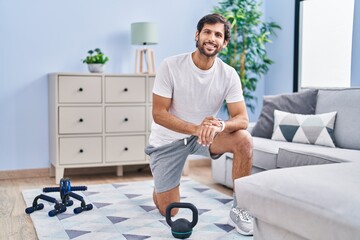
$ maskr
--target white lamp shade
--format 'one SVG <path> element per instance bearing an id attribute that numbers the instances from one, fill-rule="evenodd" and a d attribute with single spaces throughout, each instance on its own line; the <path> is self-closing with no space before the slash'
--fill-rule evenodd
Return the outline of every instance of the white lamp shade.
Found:
<path id="1" fill-rule="evenodd" d="M 147 22 L 138 22 L 136 23 L 132 23 L 131 26 L 131 41 L 132 45 L 153 45 L 158 43 L 158 35 L 157 26 L 155 23 Z"/>

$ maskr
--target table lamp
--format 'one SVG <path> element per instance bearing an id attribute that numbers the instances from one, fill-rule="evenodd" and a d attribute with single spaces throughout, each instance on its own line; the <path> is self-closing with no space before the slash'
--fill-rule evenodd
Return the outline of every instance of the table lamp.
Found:
<path id="1" fill-rule="evenodd" d="M 158 43 L 158 37 L 157 26 L 155 23 L 147 22 L 137 22 L 131 24 L 131 41 L 132 45 L 154 45 Z M 154 49 L 145 48 L 143 49 L 136 49 L 136 60 L 135 73 L 144 73 L 155 74 L 155 62 Z M 146 64 L 146 70 L 144 69 Z"/>

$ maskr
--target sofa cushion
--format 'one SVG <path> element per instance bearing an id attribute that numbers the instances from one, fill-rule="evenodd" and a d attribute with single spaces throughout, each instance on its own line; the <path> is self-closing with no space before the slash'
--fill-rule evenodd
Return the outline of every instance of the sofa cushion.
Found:
<path id="1" fill-rule="evenodd" d="M 285 143 L 283 142 L 279 142 L 270 140 L 265 138 L 253 137 L 253 161 L 252 165 L 253 165 L 254 173 L 265 170 L 275 169 L 277 166 L 277 155 L 279 150 L 279 143 Z M 232 162 L 233 156 L 234 155 L 230 153 L 226 153 L 226 160 L 231 160 Z M 216 163 L 217 160 L 212 161 Z M 280 144 L 281 147 L 283 145 L 281 144 Z"/>
<path id="2" fill-rule="evenodd" d="M 318 90 L 310 89 L 311 90 L 306 90 L 296 93 L 267 96 L 263 96 L 263 104 L 261 112 L 258 120 L 252 131 L 252 135 L 256 137 L 261 137 L 270 139 L 272 135 L 274 122 L 274 111 L 275 109 L 292 113 L 307 114 L 314 114 L 315 112 L 316 99 Z"/>
<path id="3" fill-rule="evenodd" d="M 337 117 L 336 119 L 334 132 L 335 138 L 335 145 L 341 148 L 356 149 L 360 150 L 360 107 L 356 104 L 360 104 L 360 88 L 349 88 L 347 89 L 325 89 L 319 90 L 318 95 L 316 107 L 316 114 L 325 113 L 333 111 L 337 111 Z"/>
<path id="4" fill-rule="evenodd" d="M 294 142 L 327 146 L 331 147 L 335 147 L 334 142 L 334 124 L 336 116 L 336 112 L 327 113 L 314 115 L 294 114 L 277 110 L 275 110 L 274 115 L 274 131 L 271 139 L 290 142 Z"/>
<path id="5" fill-rule="evenodd" d="M 212 176 L 215 182 L 220 182 L 218 183 L 225 184 L 226 182 L 226 177 L 227 173 L 226 164 L 226 154 L 228 153 L 224 153 L 220 158 L 211 161 L 212 169 Z"/>
<path id="6" fill-rule="evenodd" d="M 256 137 L 253 137 L 253 166 L 266 170 L 275 169 L 277 165 L 277 156 L 279 148 L 277 142 L 269 139 Z"/>
<path id="7" fill-rule="evenodd" d="M 290 167 L 306 165 L 345 162 L 360 162 L 360 151 L 356 150 L 336 148 L 331 148 L 323 146 L 313 145 L 308 144 L 277 141 L 263 138 L 253 137 L 253 166 L 255 166 L 267 170 L 278 168 Z"/>
<path id="8" fill-rule="evenodd" d="M 360 214 L 358 207 L 360 200 L 360 191 L 358 191 L 360 183 L 360 164 L 356 163 L 343 163 L 339 164 L 333 164 L 270 170 L 235 180 L 235 190 L 238 206 L 248 210 L 256 219 L 255 223 L 260 221 L 279 228 L 284 229 L 301 237 L 307 239 L 325 239 L 329 240 L 346 239 L 354 239 L 355 236 L 360 236 Z"/>
<path id="9" fill-rule="evenodd" d="M 278 153 L 277 162 L 277 168 L 283 168 L 299 166 L 310 165 L 324 164 L 346 162 L 356 162 L 360 163 L 360 151 L 347 149 L 320 147 L 311 149 L 311 148 L 306 149 L 302 148 L 280 148 Z"/>

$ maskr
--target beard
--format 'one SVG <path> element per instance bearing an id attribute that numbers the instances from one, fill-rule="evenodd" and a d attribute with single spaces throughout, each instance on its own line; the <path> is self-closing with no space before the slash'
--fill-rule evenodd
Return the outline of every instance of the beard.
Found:
<path id="1" fill-rule="evenodd" d="M 209 53 L 206 52 L 205 47 L 203 43 L 199 44 L 199 41 L 196 41 L 196 46 L 199 50 L 201 54 L 205 55 L 207 57 L 213 57 L 215 56 L 220 52 L 221 48 L 219 49 L 220 48 L 216 48 L 213 52 Z"/>

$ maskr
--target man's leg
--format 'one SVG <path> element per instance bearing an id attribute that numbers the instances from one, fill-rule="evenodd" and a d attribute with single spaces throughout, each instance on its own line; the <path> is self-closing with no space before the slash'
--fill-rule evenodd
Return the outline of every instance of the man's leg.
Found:
<path id="1" fill-rule="evenodd" d="M 164 216 L 166 215 L 166 209 L 169 204 L 173 202 L 180 202 L 180 199 L 179 186 L 176 187 L 168 191 L 160 193 L 156 193 L 154 189 L 153 194 L 153 200 L 160 213 Z M 177 208 L 173 208 L 171 211 L 171 216 L 173 216 L 177 214 L 179 209 Z"/>
<path id="2" fill-rule="evenodd" d="M 247 132 L 249 131 L 242 131 L 244 132 L 238 134 L 242 136 L 239 136 L 239 141 L 234 147 L 233 154 L 233 158 L 232 175 L 233 181 L 236 179 L 246 176 L 251 175 L 252 166 L 253 146 L 252 139 L 250 133 Z"/>
<path id="3" fill-rule="evenodd" d="M 211 145 L 210 152 L 213 154 L 220 154 L 225 152 L 229 152 L 233 153 L 232 177 L 234 182 L 235 179 L 250 175 L 252 167 L 252 157 L 253 149 L 252 138 L 248 131 L 244 130 L 240 130 L 233 133 L 220 133 L 214 140 L 213 144 Z M 237 208 L 237 205 L 235 191 L 235 184 L 234 186 L 234 200 L 233 205 L 231 209 L 228 222 L 231 226 L 235 227 L 237 231 L 241 234 L 246 235 L 253 235 L 253 218 L 249 215 L 247 211 L 243 209 Z"/>
<path id="4" fill-rule="evenodd" d="M 156 148 L 149 145 L 145 150 L 146 154 L 150 155 L 150 166 L 154 180 L 153 200 L 160 213 L 164 216 L 166 215 L 166 209 L 169 204 L 173 202 L 179 202 L 180 200 L 179 186 L 182 172 L 184 165 L 190 150 L 188 145 L 183 140 L 179 140 L 167 145 Z M 178 208 L 173 208 L 171 212 L 172 216 L 173 216 L 178 212 Z"/>
<path id="5" fill-rule="evenodd" d="M 233 160 L 232 175 L 233 181 L 238 178 L 245 176 L 251 175 L 252 163 L 252 159 L 253 149 L 252 138 L 249 132 L 245 130 L 240 130 L 232 133 L 226 133 L 222 132 L 217 135 L 214 140 L 210 147 L 210 151 L 212 155 L 221 154 L 227 152 L 233 153 Z"/>

